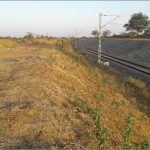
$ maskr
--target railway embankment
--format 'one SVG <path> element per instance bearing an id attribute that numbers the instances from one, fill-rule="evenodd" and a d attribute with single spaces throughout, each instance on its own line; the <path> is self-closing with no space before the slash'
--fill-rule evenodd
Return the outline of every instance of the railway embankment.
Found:
<path id="1" fill-rule="evenodd" d="M 102 66 L 95 64 L 88 56 L 84 56 L 80 53 L 74 50 L 66 39 L 42 38 L 37 39 L 20 39 L 14 40 L 10 39 L 6 40 L 4 39 L 0 41 L 0 148 L 3 149 L 103 149 L 124 149 L 129 146 L 132 149 L 139 148 L 148 148 L 150 136 L 150 110 L 150 94 L 145 84 L 132 78 L 125 79 Z"/>
<path id="2" fill-rule="evenodd" d="M 150 40 L 146 39 L 129 39 L 123 38 L 125 39 L 112 38 L 102 39 L 102 51 L 114 56 L 131 61 L 136 63 L 150 67 Z M 78 41 L 79 44 L 84 45 L 85 45 L 90 48 L 97 50 L 98 44 L 98 39 L 94 38 L 80 38 Z"/>

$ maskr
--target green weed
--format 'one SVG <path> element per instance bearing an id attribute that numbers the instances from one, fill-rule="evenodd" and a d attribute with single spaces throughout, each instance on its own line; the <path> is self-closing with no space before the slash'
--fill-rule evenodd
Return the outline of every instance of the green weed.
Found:
<path id="1" fill-rule="evenodd" d="M 133 131 L 132 130 L 133 118 L 131 114 L 129 114 L 126 120 L 125 124 L 123 137 L 124 141 L 124 149 L 128 149 L 127 150 L 131 149 L 132 144 L 131 143 L 132 133 Z"/>
<path id="2" fill-rule="evenodd" d="M 92 117 L 95 123 L 97 130 L 97 138 L 99 141 L 99 148 L 102 149 L 106 149 L 107 148 L 108 140 L 108 131 L 107 130 L 103 125 L 100 111 L 98 109 L 94 109 L 96 110 L 93 110 L 92 115 Z"/>
<path id="3" fill-rule="evenodd" d="M 138 144 L 137 145 L 136 150 L 149 150 L 150 148 L 150 141 L 146 140 L 144 140 L 144 141 Z"/>
<path id="4" fill-rule="evenodd" d="M 80 100 L 76 100 L 74 103 L 75 108 L 79 111 L 82 112 L 87 113 L 92 116 L 93 119 L 96 126 L 97 132 L 97 138 L 99 142 L 99 148 L 102 149 L 106 149 L 108 142 L 108 132 L 107 130 L 103 125 L 100 111 L 97 109 L 92 110 L 88 108 L 86 104 L 82 101 Z"/>
<path id="5" fill-rule="evenodd" d="M 88 113 L 90 110 L 86 104 L 84 104 L 86 103 L 80 100 L 76 100 L 74 103 L 74 107 L 79 111 L 81 112 Z"/>

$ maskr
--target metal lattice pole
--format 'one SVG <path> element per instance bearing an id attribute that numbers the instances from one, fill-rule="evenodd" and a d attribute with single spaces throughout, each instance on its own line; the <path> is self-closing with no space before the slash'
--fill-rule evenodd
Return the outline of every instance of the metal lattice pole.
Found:
<path id="1" fill-rule="evenodd" d="M 77 34 L 77 29 L 75 29 L 75 39 L 74 37 L 75 41 L 75 50 L 77 47 L 76 46 Z"/>
<path id="2" fill-rule="evenodd" d="M 101 57 L 102 43 L 102 24 L 101 26 L 102 22 L 102 15 L 100 12 L 99 17 L 99 34 L 98 38 L 99 36 L 98 49 L 98 63 L 101 63 Z"/>

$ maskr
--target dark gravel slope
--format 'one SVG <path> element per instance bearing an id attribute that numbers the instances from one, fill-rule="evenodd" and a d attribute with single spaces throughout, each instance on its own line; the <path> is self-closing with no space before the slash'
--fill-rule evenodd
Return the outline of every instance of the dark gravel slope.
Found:
<path id="1" fill-rule="evenodd" d="M 150 40 L 142 40 L 124 39 L 103 39 L 102 48 L 103 52 L 106 52 L 110 54 L 127 60 L 138 63 L 138 64 L 142 64 L 150 67 Z M 96 50 L 98 46 L 98 39 L 94 38 L 80 38 L 77 43 L 83 45 L 87 46 L 88 47 Z"/>

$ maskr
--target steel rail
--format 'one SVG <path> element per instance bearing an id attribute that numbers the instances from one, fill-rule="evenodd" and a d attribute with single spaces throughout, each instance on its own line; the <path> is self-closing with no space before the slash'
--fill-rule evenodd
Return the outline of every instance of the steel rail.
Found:
<path id="1" fill-rule="evenodd" d="M 133 64 L 129 62 L 124 61 L 117 58 L 112 57 L 104 54 L 103 52 L 102 55 L 103 58 L 111 61 L 122 65 L 135 70 L 143 73 L 150 76 L 150 70 L 146 68 L 142 68 L 144 67 L 140 65 L 136 65 L 134 62 Z M 97 56 L 99 54 L 95 51 L 85 47 L 78 44 L 79 47 L 83 50 L 88 51 L 88 52 Z M 147 70 L 144 70 L 145 69 Z"/>
<path id="2" fill-rule="evenodd" d="M 135 65 L 139 67 L 143 67 L 142 68 L 150 70 L 150 68 L 146 66 L 141 65 L 130 61 L 126 60 L 113 56 L 106 53 L 102 52 L 103 55 L 108 56 L 112 58 L 114 58 L 121 61 L 129 63 Z M 83 47 L 90 50 L 91 51 L 96 52 L 96 51 L 90 48 L 83 46 L 82 46 L 78 44 L 77 43 L 78 46 Z"/>

